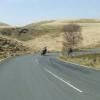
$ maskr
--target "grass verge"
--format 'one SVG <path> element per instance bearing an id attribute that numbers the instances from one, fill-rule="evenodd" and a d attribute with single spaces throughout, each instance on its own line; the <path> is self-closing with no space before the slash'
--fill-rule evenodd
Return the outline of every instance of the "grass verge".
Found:
<path id="1" fill-rule="evenodd" d="M 100 69 L 100 54 L 86 54 L 88 55 L 84 55 L 72 57 L 61 56 L 60 58 L 61 60 L 70 62 L 82 65 L 93 68 L 98 69 Z"/>

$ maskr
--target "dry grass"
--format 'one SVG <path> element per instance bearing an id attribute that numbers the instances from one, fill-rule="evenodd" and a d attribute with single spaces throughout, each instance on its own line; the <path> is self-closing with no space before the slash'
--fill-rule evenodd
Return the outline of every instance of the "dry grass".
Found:
<path id="1" fill-rule="evenodd" d="M 46 34 L 40 36 L 36 36 L 35 39 L 34 39 L 27 41 L 26 40 L 26 44 L 32 48 L 41 48 L 45 46 L 45 45 L 49 47 L 50 50 L 59 50 L 59 52 L 62 48 L 61 43 L 62 45 L 63 37 L 62 39 L 62 35 L 61 31 L 59 34 L 58 32 L 53 34 L 47 32 Z M 100 23 L 81 23 L 80 24 L 82 27 L 83 43 L 79 46 L 82 48 L 91 48 L 100 47 Z M 54 21 L 53 23 L 55 23 Z M 57 25 L 59 25 L 58 23 Z"/>
<path id="2" fill-rule="evenodd" d="M 56 50 L 60 51 L 62 49 L 62 45 L 61 45 L 63 40 L 62 35 L 62 31 L 61 33 L 62 26 L 68 24 L 69 22 L 76 21 L 74 20 L 54 20 L 50 21 L 45 21 L 33 24 L 31 24 L 25 27 L 26 28 L 30 30 L 28 33 L 24 34 L 23 34 L 20 36 L 13 36 L 11 37 L 16 38 L 25 42 L 22 42 L 29 47 L 35 50 L 39 49 L 45 46 L 45 45 L 49 47 L 50 50 L 55 50 L 56 52 Z M 83 20 L 78 20 L 77 23 L 82 26 L 83 43 L 79 46 L 82 48 L 91 48 L 100 47 L 100 20 L 91 20 L 93 19 L 88 20 L 82 19 Z M 12 33 L 13 35 L 17 33 Z M 30 34 L 31 33 L 33 34 Z"/>
<path id="3" fill-rule="evenodd" d="M 51 51 L 61 51 L 62 46 L 62 42 L 60 41 L 62 41 L 62 37 L 61 36 L 59 37 L 51 38 L 53 37 L 49 35 L 46 35 L 39 37 L 33 40 L 30 40 L 24 43 L 26 44 L 24 45 L 28 46 L 33 49 L 34 52 L 34 48 L 36 50 L 40 50 L 44 47 L 47 46 L 50 52 Z"/>
<path id="4" fill-rule="evenodd" d="M 60 58 L 65 61 L 76 63 L 78 64 L 87 66 L 92 68 L 99 69 L 100 69 L 100 54 L 90 54 L 81 56 L 73 57 L 67 57 L 61 56 Z"/>
<path id="5" fill-rule="evenodd" d="M 92 47 L 96 45 L 100 42 L 100 30 L 99 26 L 100 28 L 100 23 L 93 23 L 89 24 L 90 23 L 86 24 L 81 24 L 84 25 L 82 32 L 82 34 L 84 39 L 83 43 L 83 47 L 90 46 L 88 47 Z"/>
<path id="6" fill-rule="evenodd" d="M 83 40 L 83 44 L 81 44 L 82 47 L 87 47 L 88 46 L 88 47 L 91 47 L 92 46 L 92 47 L 98 44 L 98 43 L 100 43 L 100 23 L 77 23 L 82 26 L 82 35 L 83 35 L 83 38 L 84 40 Z M 48 25 L 53 25 L 56 26 L 56 25 L 59 26 L 59 25 L 62 26 L 62 25 L 68 24 L 68 23 L 63 23 L 58 21 L 58 22 L 57 21 L 49 24 Z M 98 46 L 100 46 L 98 45 Z M 47 25 L 47 24 L 46 24 Z"/>

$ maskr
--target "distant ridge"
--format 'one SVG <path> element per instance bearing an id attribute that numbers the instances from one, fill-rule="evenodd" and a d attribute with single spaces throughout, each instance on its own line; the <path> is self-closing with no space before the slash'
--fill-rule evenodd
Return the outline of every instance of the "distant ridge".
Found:
<path id="1" fill-rule="evenodd" d="M 9 26 L 11 25 L 1 22 L 0 23 L 0 27 L 3 26 Z"/>
<path id="2" fill-rule="evenodd" d="M 40 25 L 38 26 L 42 25 L 49 24 L 57 22 L 64 23 L 68 23 L 72 22 L 79 23 L 100 23 L 100 19 L 90 19 L 84 18 L 82 19 L 71 19 L 57 20 L 48 20 L 36 22 L 34 24 L 34 22 L 25 26 L 26 27 L 30 27 L 37 26 Z"/>

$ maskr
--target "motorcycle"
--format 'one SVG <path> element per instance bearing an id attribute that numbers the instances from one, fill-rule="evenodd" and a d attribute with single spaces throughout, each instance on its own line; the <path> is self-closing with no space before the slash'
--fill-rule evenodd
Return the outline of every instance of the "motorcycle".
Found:
<path id="1" fill-rule="evenodd" d="M 42 50 L 41 55 L 43 56 L 47 53 L 47 49 L 46 48 Z"/>

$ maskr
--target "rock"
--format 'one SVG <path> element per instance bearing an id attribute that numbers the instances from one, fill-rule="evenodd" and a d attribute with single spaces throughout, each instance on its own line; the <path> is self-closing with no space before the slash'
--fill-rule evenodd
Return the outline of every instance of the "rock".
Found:
<path id="1" fill-rule="evenodd" d="M 6 56 L 16 56 L 17 55 L 17 56 L 28 52 L 29 48 L 28 48 L 22 44 L 22 43 L 11 39 L 7 39 L 7 38 L 0 36 L 0 55 L 2 53 L 2 55 L 4 55 L 5 58 Z M 3 52 L 3 53 L 2 52 Z"/>

